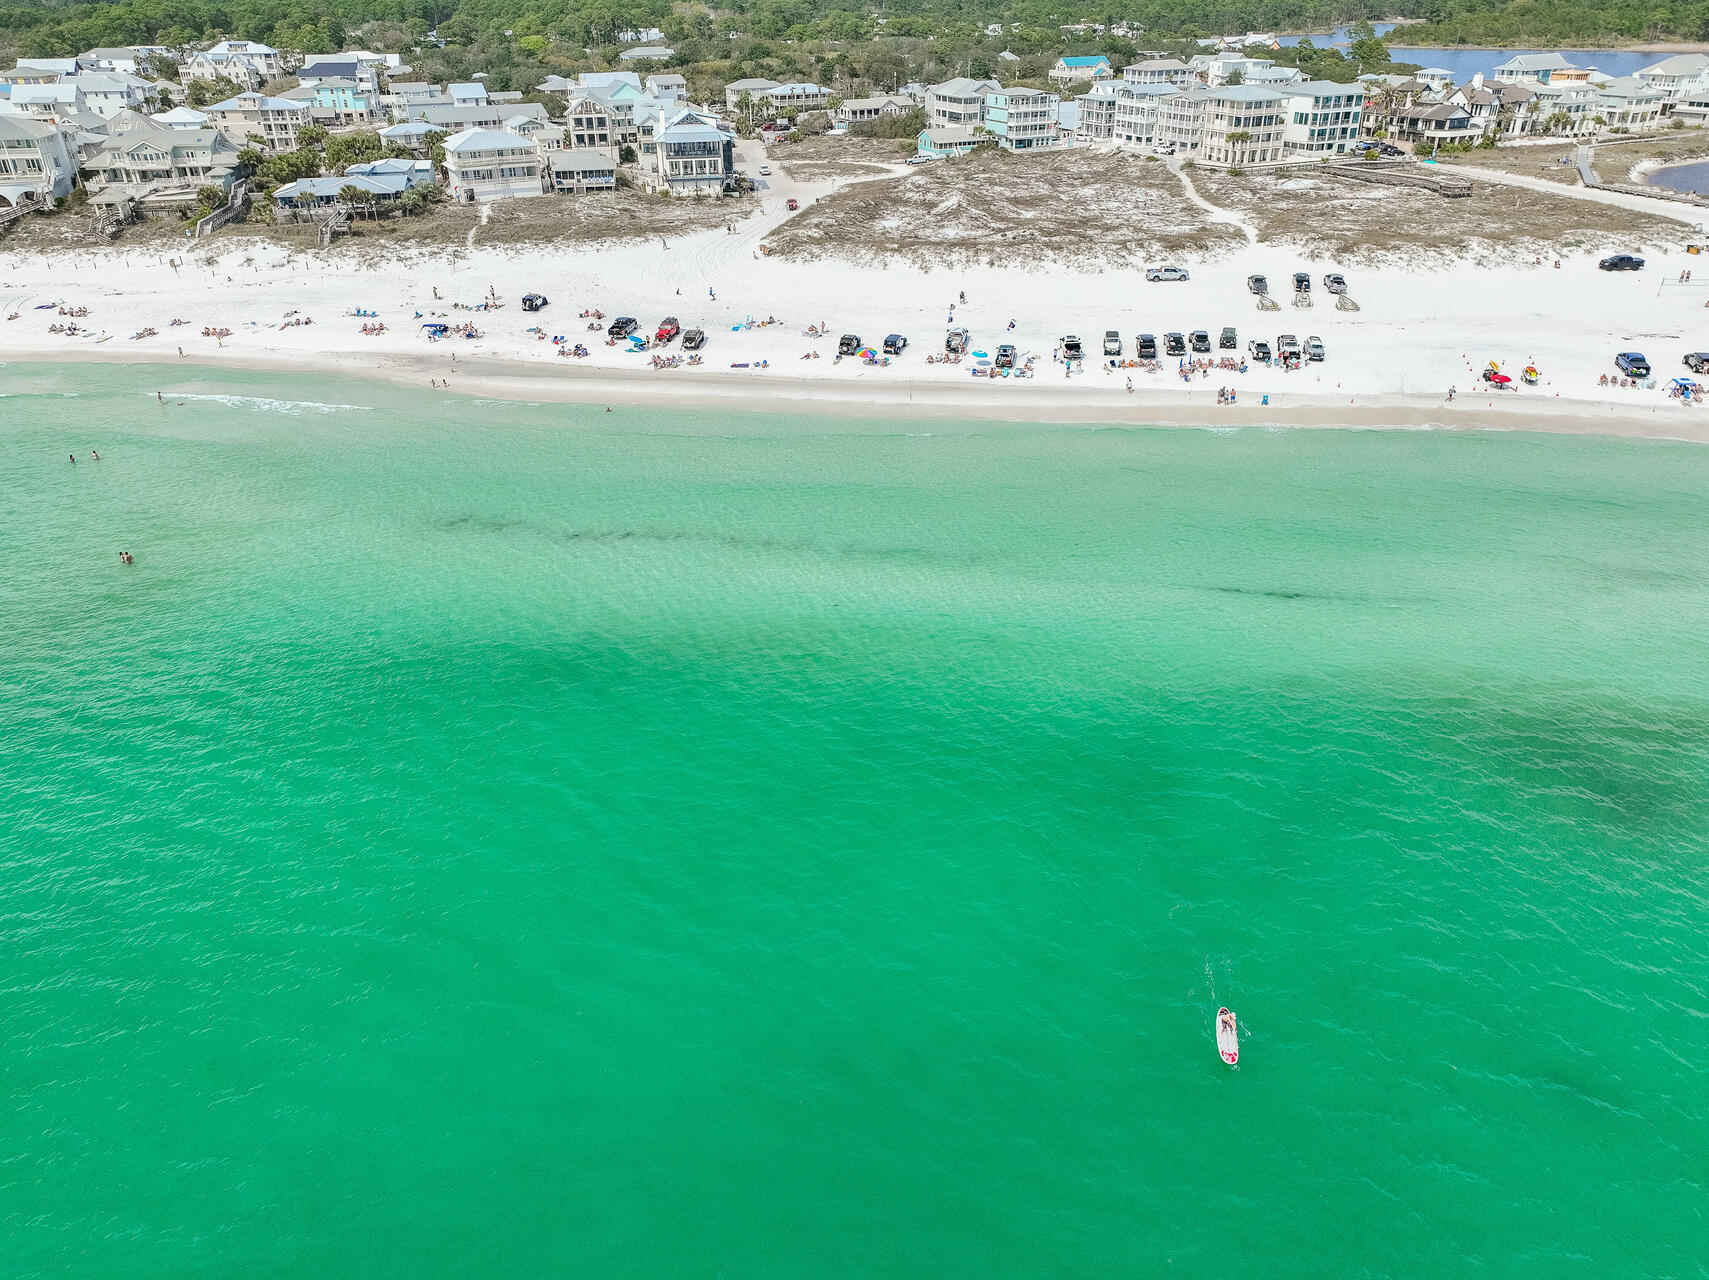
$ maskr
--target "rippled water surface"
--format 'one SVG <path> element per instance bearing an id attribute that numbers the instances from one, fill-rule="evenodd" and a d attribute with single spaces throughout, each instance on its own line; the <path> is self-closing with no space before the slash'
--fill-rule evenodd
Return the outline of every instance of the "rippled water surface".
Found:
<path id="1" fill-rule="evenodd" d="M 1694 446 L 1525 435 L 1276 431 L 1201 432 L 837 421 L 473 403 L 342 380 L 10 366 L 0 400 L 0 1273 L 11 1278 L 215 1277 L 1702 1276 L 1709 1272 L 1709 1017 L 1709 451 Z M 1227 1002 L 1247 1032 L 1237 1072 L 1218 1064 L 1210 1024 Z"/>

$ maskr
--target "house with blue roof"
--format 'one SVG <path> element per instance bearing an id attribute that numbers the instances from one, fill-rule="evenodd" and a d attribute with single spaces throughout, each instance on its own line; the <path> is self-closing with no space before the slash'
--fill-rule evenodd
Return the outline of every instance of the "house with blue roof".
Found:
<path id="1" fill-rule="evenodd" d="M 1112 78 L 1113 72 L 1108 58 L 1103 55 L 1061 56 L 1048 73 L 1048 78 L 1055 83 L 1067 84 L 1099 81 Z"/>

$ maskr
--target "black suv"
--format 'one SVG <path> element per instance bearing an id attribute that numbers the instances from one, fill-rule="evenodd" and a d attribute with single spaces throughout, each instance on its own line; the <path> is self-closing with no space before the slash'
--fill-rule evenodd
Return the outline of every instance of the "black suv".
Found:
<path id="1" fill-rule="evenodd" d="M 1619 254 L 1602 259 L 1598 264 L 1600 269 L 1604 271 L 1632 271 L 1641 270 L 1644 265 L 1644 259 L 1628 254 Z"/>
<path id="2" fill-rule="evenodd" d="M 839 339 L 838 350 L 839 355 L 846 356 L 854 355 L 860 349 L 860 340 L 857 335 L 845 334 Z"/>
<path id="3" fill-rule="evenodd" d="M 1165 354 L 1171 356 L 1180 356 L 1185 354 L 1186 349 L 1184 336 L 1178 332 L 1173 332 L 1165 334 Z"/>
<path id="4" fill-rule="evenodd" d="M 1686 354 L 1683 361 L 1686 368 L 1695 373 L 1702 373 L 1709 372 L 1709 353 L 1700 352 Z"/>
<path id="5" fill-rule="evenodd" d="M 1237 334 L 1234 327 L 1224 327 L 1221 332 L 1218 346 L 1222 349 L 1236 349 L 1238 345 Z"/>
<path id="6" fill-rule="evenodd" d="M 1192 350 L 1196 353 L 1209 353 L 1212 349 L 1210 336 L 1207 331 L 1194 331 L 1190 334 L 1189 341 Z"/>
<path id="7" fill-rule="evenodd" d="M 639 322 L 633 317 L 619 316 L 613 320 L 608 329 L 609 336 L 619 339 L 625 338 L 636 331 Z"/>
<path id="8" fill-rule="evenodd" d="M 1152 360 L 1157 358 L 1158 350 L 1155 336 L 1148 333 L 1141 333 L 1136 340 L 1136 355 L 1138 359 Z"/>

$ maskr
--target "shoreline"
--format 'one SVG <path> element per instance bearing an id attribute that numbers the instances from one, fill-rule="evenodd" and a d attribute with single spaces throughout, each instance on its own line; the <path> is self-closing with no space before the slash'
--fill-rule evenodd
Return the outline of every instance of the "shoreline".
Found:
<path id="1" fill-rule="evenodd" d="M 1509 392 L 1505 401 L 1493 393 L 1459 395 L 1452 404 L 1439 397 L 1371 394 L 1341 398 L 1273 394 L 1267 406 L 1256 395 L 1232 405 L 1217 405 L 1212 389 L 1173 393 L 1144 388 L 1112 402 L 1109 393 L 1033 391 L 1007 397 L 1005 383 L 973 386 L 901 380 L 851 396 L 835 385 L 768 371 L 748 376 L 706 370 L 674 384 L 637 372 L 560 367 L 490 356 L 472 356 L 445 394 L 462 398 L 638 408 L 733 409 L 765 414 L 807 414 L 843 419 L 897 416 L 924 419 L 950 418 L 1019 425 L 1081 425 L 1204 429 L 1250 427 L 1415 431 L 1420 430 L 1522 432 L 1709 444 L 1709 420 L 1661 405 L 1642 413 L 1570 400 L 1546 410 Z M 444 371 L 426 356 L 389 355 L 381 359 L 249 353 L 222 358 L 217 365 L 141 351 L 120 360 L 94 351 L 28 353 L 18 358 L 0 350 L 0 370 L 14 364 L 179 368 L 196 376 L 175 381 L 200 387 L 229 373 L 322 373 L 426 391 L 422 383 Z M 139 390 L 186 391 L 188 387 L 165 381 Z"/>

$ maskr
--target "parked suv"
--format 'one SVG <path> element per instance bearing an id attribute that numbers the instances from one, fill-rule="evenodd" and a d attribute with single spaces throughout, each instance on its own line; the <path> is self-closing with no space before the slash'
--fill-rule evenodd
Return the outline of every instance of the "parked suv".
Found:
<path id="1" fill-rule="evenodd" d="M 860 348 L 860 340 L 857 335 L 845 334 L 840 337 L 838 348 L 838 354 L 844 356 L 854 355 Z"/>
<path id="2" fill-rule="evenodd" d="M 1009 344 L 999 345 L 996 351 L 994 364 L 996 368 L 1014 368 L 1016 361 L 1016 348 Z"/>
<path id="3" fill-rule="evenodd" d="M 1709 353 L 1703 352 L 1698 352 L 1685 355 L 1683 362 L 1686 368 L 1695 373 L 1702 373 L 1709 372 Z"/>
<path id="4" fill-rule="evenodd" d="M 883 353 L 887 355 L 900 355 L 907 345 L 907 339 L 904 335 L 892 334 L 886 337 L 883 344 Z"/>
<path id="5" fill-rule="evenodd" d="M 1062 340 L 1062 349 L 1064 358 L 1068 360 L 1083 360 L 1084 356 L 1081 340 L 1076 335 L 1067 335 Z"/>
<path id="6" fill-rule="evenodd" d="M 1247 284 L 1250 292 L 1256 295 L 1264 295 L 1268 293 L 1268 285 L 1266 277 L 1260 274 L 1248 276 Z"/>
<path id="7" fill-rule="evenodd" d="M 1253 339 L 1248 342 L 1248 351 L 1251 358 L 1260 363 L 1268 364 L 1271 360 L 1271 351 L 1267 342 L 1257 339 Z"/>
<path id="8" fill-rule="evenodd" d="M 1145 360 L 1152 360 L 1157 358 L 1157 343 L 1154 335 L 1147 333 L 1137 335 L 1135 349 L 1137 358 Z"/>
<path id="9" fill-rule="evenodd" d="M 608 335 L 614 338 L 621 339 L 627 337 L 638 329 L 638 322 L 634 317 L 619 316 L 614 319 L 608 328 Z"/>
<path id="10" fill-rule="evenodd" d="M 1210 336 L 1207 331 L 1199 330 L 1192 332 L 1189 336 L 1189 345 L 1194 353 L 1209 353 L 1212 349 Z"/>
<path id="11" fill-rule="evenodd" d="M 1103 343 L 1103 352 L 1105 356 L 1120 356 L 1122 352 L 1122 343 L 1118 330 L 1106 331 Z"/>
<path id="12" fill-rule="evenodd" d="M 1169 356 L 1180 356 L 1185 354 L 1186 348 L 1184 336 L 1178 332 L 1171 332 L 1166 334 L 1164 339 L 1165 347 L 1165 354 Z"/>
<path id="13" fill-rule="evenodd" d="M 1604 271 L 1632 271 L 1641 270 L 1644 265 L 1644 259 L 1632 255 L 1620 254 L 1602 259 L 1598 264 L 1600 269 Z"/>
<path id="14" fill-rule="evenodd" d="M 1325 350 L 1321 339 L 1313 334 L 1306 339 L 1304 350 L 1308 361 L 1321 362 L 1325 360 Z"/>
<path id="15" fill-rule="evenodd" d="M 1311 276 L 1305 272 L 1296 272 L 1293 277 L 1294 290 L 1299 293 L 1309 293 L 1312 287 Z"/>
<path id="16" fill-rule="evenodd" d="M 1227 350 L 1233 350 L 1239 346 L 1235 327 L 1224 327 L 1221 331 L 1219 342 L 1219 348 Z"/>
<path id="17" fill-rule="evenodd" d="M 1294 334 L 1283 334 L 1278 336 L 1275 349 L 1278 356 L 1299 355 L 1301 351 L 1300 343 Z"/>

